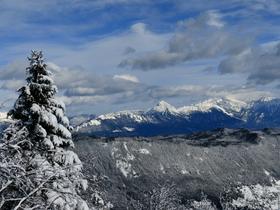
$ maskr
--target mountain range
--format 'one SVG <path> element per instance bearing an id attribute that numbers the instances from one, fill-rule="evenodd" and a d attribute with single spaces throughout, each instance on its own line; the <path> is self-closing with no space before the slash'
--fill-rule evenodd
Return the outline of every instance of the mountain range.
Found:
<path id="1" fill-rule="evenodd" d="M 183 134 L 189 134 L 202 131 L 206 131 L 221 128 L 244 128 L 252 130 L 256 130 L 266 128 L 276 128 L 280 127 L 280 99 L 276 98 L 264 98 L 246 103 L 235 99 L 227 98 L 214 98 L 193 105 L 176 108 L 164 101 L 160 101 L 157 105 L 145 111 L 141 110 L 129 110 L 110 113 L 97 116 L 92 114 L 86 115 L 87 114 L 69 117 L 70 122 L 73 127 L 73 133 L 77 135 L 81 135 L 103 137 L 113 137 L 150 136 L 161 136 Z M 11 119 L 6 119 L 6 113 L 0 113 L 0 133 L 11 123 Z"/>
<path id="2" fill-rule="evenodd" d="M 201 131 L 205 131 L 220 128 L 243 128 L 252 129 L 275 128 L 280 127 L 280 99 L 276 98 L 264 98 L 246 103 L 235 99 L 227 98 L 215 98 L 193 105 L 176 108 L 164 101 L 160 101 L 157 105 L 147 111 L 133 110 L 122 111 L 101 115 L 85 121 L 75 127 L 74 132 L 84 135 L 113 137 L 122 136 L 150 136 L 184 134 L 188 134 Z"/>

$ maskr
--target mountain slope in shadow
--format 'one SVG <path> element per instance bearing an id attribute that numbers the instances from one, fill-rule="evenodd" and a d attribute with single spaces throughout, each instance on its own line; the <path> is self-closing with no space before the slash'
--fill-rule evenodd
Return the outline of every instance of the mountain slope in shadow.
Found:
<path id="1" fill-rule="evenodd" d="M 280 180 L 280 169 L 279 158 L 280 140 L 279 142 L 280 133 L 276 130 L 265 130 L 256 132 L 252 132 L 245 129 L 238 130 L 226 129 L 220 129 L 218 130 L 198 133 L 193 135 L 185 135 L 164 137 L 138 138 L 93 138 L 82 136 L 76 136 L 76 149 L 80 157 L 84 163 L 85 172 L 89 179 L 92 188 L 97 188 L 104 193 L 104 196 L 114 205 L 114 209 L 137 209 L 134 205 L 139 205 L 144 208 L 149 208 L 149 199 L 154 191 L 167 184 L 172 185 L 176 190 L 177 195 L 182 205 L 186 205 L 192 199 L 199 200 L 203 192 L 217 207 L 221 209 L 220 196 L 227 191 L 242 186 L 250 186 L 259 184 L 264 186 L 268 186 L 272 185 L 272 180 Z M 238 193 L 230 198 L 238 197 Z"/>

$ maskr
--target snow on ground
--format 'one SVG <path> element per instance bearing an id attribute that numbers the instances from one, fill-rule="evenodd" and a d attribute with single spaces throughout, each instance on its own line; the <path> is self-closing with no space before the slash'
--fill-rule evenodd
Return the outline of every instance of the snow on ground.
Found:
<path id="1" fill-rule="evenodd" d="M 131 132 L 135 130 L 135 128 L 125 127 L 123 127 L 123 129 L 129 132 Z"/>
<path id="2" fill-rule="evenodd" d="M 160 163 L 160 169 L 164 175 L 166 172 L 164 166 Z"/>
<path id="3" fill-rule="evenodd" d="M 182 174 L 189 174 L 189 172 L 187 170 L 183 169 L 181 171 Z"/>
<path id="4" fill-rule="evenodd" d="M 135 158 L 135 156 L 131 153 L 129 151 L 127 147 L 127 145 L 125 142 L 123 145 L 125 149 L 127 152 L 127 154 L 126 159 L 129 160 L 134 160 Z"/>
<path id="5" fill-rule="evenodd" d="M 115 118 L 114 113 L 108 113 L 110 114 L 101 115 L 97 118 L 99 119 L 104 120 L 112 119 L 110 120 L 115 119 L 116 119 L 116 116 Z"/>
<path id="6" fill-rule="evenodd" d="M 116 168 L 118 168 L 123 175 L 127 178 L 128 177 L 138 177 L 137 173 L 136 172 L 132 167 L 133 163 L 132 165 L 131 161 L 135 160 L 135 156 L 129 151 L 127 146 L 126 143 L 123 143 L 123 148 L 124 148 L 126 152 L 124 153 L 121 152 L 118 148 L 114 147 L 113 147 L 111 151 L 111 155 L 113 156 L 116 161 Z M 126 155 L 123 155 L 124 154 Z"/>
<path id="7" fill-rule="evenodd" d="M 264 170 L 264 173 L 268 176 L 270 176 L 270 173 L 266 170 Z"/>
<path id="8" fill-rule="evenodd" d="M 145 148 L 141 148 L 140 150 L 139 148 L 139 153 L 144 154 L 150 154 L 150 151 L 149 150 Z"/>
<path id="9" fill-rule="evenodd" d="M 121 172 L 125 177 L 131 176 L 133 177 L 137 177 L 137 176 L 136 172 L 132 169 L 132 165 L 126 160 L 116 160 L 116 166 Z"/>
<path id="10" fill-rule="evenodd" d="M 280 191 L 280 180 L 276 181 L 274 180 L 272 184 L 272 186 L 263 186 L 259 184 L 248 186 L 243 186 L 239 188 L 240 191 L 243 197 L 238 198 L 232 202 L 235 207 L 242 208 L 248 207 L 254 209 L 266 209 L 277 210 L 279 209 L 278 202 L 278 198 Z"/>
<path id="11" fill-rule="evenodd" d="M 122 132 L 121 130 L 117 129 L 112 131 L 113 133 L 117 133 Z"/>
<path id="12" fill-rule="evenodd" d="M 99 120 L 93 119 L 95 120 L 91 120 L 89 123 L 89 125 L 96 126 L 101 125 L 101 122 Z"/>

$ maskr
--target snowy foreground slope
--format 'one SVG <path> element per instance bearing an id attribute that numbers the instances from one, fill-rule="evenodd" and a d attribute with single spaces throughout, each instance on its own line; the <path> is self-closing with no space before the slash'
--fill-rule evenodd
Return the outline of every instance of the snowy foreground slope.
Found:
<path id="1" fill-rule="evenodd" d="M 279 160 L 280 140 L 280 133 L 276 130 L 267 130 L 256 132 L 251 132 L 247 130 L 236 130 L 223 129 L 214 131 L 200 133 L 190 136 L 179 136 L 142 138 L 92 138 L 84 136 L 76 136 L 76 150 L 84 165 L 85 173 L 90 183 L 90 188 L 97 188 L 104 192 L 102 197 L 111 202 L 115 209 L 152 209 L 151 205 L 171 209 L 172 205 L 179 209 L 184 209 L 188 206 L 214 205 L 219 209 L 231 206 L 252 209 L 276 209 L 277 193 L 280 189 L 280 168 Z M 87 195 L 90 202 L 98 202 L 98 197 L 90 190 Z"/>
<path id="2" fill-rule="evenodd" d="M 221 99 L 212 99 L 191 106 L 187 106 L 176 108 L 169 104 L 163 101 L 159 102 L 156 106 L 147 111 L 123 111 L 101 115 L 78 125 L 75 130 L 76 132 L 92 136 L 125 136 L 149 136 L 166 135 L 183 134 L 210 130 L 218 128 L 238 128 L 259 129 L 280 127 L 280 99 L 265 98 L 247 103 L 227 98 L 223 98 Z"/>

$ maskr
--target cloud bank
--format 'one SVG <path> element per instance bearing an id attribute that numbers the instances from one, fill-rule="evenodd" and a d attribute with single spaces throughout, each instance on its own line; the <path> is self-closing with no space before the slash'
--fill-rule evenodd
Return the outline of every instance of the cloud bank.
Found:
<path id="1" fill-rule="evenodd" d="M 163 69 L 169 66 L 173 66 L 187 61 L 191 61 L 201 59 L 215 58 L 221 56 L 238 54 L 248 47 L 250 43 L 251 39 L 242 38 L 235 34 L 228 32 L 222 19 L 220 14 L 215 11 L 209 11 L 202 14 L 196 18 L 193 18 L 178 22 L 175 33 L 171 36 L 173 37 L 168 41 L 166 48 L 158 51 L 148 53 L 141 55 L 137 55 L 127 58 L 120 62 L 119 67 L 128 67 L 133 69 L 137 69 L 145 71 L 159 69 Z M 141 26 L 141 30 L 145 32 L 144 26 Z"/>
<path id="2" fill-rule="evenodd" d="M 279 83 L 280 75 L 280 43 L 273 43 L 273 46 L 261 46 L 258 48 L 252 48 L 248 49 L 237 55 L 231 56 L 221 62 L 219 66 L 219 70 L 222 74 L 243 73 L 248 73 L 248 82 L 256 84 L 265 85 L 275 82 Z"/>

